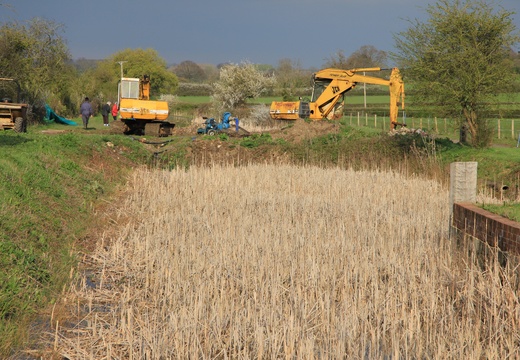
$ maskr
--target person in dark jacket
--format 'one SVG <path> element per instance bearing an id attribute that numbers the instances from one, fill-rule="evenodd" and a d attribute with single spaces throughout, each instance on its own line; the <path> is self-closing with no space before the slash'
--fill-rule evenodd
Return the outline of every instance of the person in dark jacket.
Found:
<path id="1" fill-rule="evenodd" d="M 111 103 L 109 100 L 107 103 L 102 106 L 102 112 L 103 122 L 104 126 L 109 126 L 109 115 L 111 112 Z"/>
<path id="2" fill-rule="evenodd" d="M 87 129 L 89 120 L 93 115 L 93 110 L 88 97 L 85 97 L 84 101 L 83 102 L 80 107 L 80 112 L 82 117 L 84 128 Z"/>

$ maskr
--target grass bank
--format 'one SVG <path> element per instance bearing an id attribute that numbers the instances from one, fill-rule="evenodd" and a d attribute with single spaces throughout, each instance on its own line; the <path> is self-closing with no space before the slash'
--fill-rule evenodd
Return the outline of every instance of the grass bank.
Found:
<path id="1" fill-rule="evenodd" d="M 139 144 L 127 137 L 73 132 L 41 132 L 42 128 L 31 128 L 27 134 L 18 134 L 6 131 L 0 133 L 0 263 L 2 269 L 0 273 L 0 354 L 6 355 L 26 339 L 25 327 L 41 309 L 56 301 L 68 279 L 70 269 L 76 263 L 74 247 L 91 225 L 93 211 L 101 199 L 111 196 L 116 188 L 124 182 L 126 174 L 137 163 L 142 163 L 147 155 Z"/>

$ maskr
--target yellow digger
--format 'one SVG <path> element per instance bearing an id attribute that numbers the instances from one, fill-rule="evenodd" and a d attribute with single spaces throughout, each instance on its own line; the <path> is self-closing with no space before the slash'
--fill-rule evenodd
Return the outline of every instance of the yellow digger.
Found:
<path id="1" fill-rule="evenodd" d="M 144 75 L 140 78 L 134 78 L 122 77 L 118 88 L 119 110 L 121 120 L 126 126 L 125 133 L 130 134 L 157 136 L 170 136 L 175 124 L 167 121 L 169 113 L 168 103 L 165 101 L 160 101 L 150 100 L 150 76 Z"/>
<path id="2" fill-rule="evenodd" d="M 393 68 L 389 80 L 376 77 L 361 75 L 360 73 L 383 71 L 381 68 L 360 68 L 348 70 L 328 68 L 313 74 L 313 90 L 310 102 L 301 101 L 291 102 L 272 102 L 270 109 L 270 115 L 272 119 L 279 120 L 296 120 L 300 118 L 308 118 L 312 120 L 335 119 L 339 119 L 342 115 L 344 95 L 355 87 L 359 83 L 375 84 L 388 86 L 390 93 L 390 123 L 391 129 L 395 129 L 397 125 L 403 125 L 397 121 L 399 105 L 399 101 L 404 110 L 404 83 L 397 68 Z"/>

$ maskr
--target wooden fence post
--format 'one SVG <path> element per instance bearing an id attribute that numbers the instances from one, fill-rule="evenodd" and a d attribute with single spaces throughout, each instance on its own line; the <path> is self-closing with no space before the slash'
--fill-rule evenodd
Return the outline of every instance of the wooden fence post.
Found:
<path id="1" fill-rule="evenodd" d="M 360 114 L 358 111 L 357 116 L 357 125 L 359 128 L 360 124 Z"/>
<path id="2" fill-rule="evenodd" d="M 502 138 L 501 137 L 501 135 L 500 132 L 501 132 L 500 119 L 498 119 L 498 139 Z"/>

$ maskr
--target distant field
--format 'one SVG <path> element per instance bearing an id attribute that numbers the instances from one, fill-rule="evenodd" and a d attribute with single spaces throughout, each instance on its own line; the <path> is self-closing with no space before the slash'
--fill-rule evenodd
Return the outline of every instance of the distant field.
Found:
<path id="1" fill-rule="evenodd" d="M 133 178 L 127 201 L 110 218 L 119 226 L 117 235 L 100 238 L 98 248 L 84 259 L 98 271 L 89 275 L 95 284 L 84 280 L 76 293 L 68 295 L 77 326 L 57 328 L 54 349 L 67 358 L 160 358 L 327 359 L 440 358 L 447 359 L 516 358 L 520 355 L 518 343 L 517 278 L 515 272 L 493 265 L 484 269 L 452 248 L 447 232 L 449 215 L 448 192 L 435 182 L 377 171 L 351 171 L 280 165 L 260 165 L 244 167 L 213 166 L 166 171 L 138 170 Z"/>
<path id="2" fill-rule="evenodd" d="M 209 103 L 211 99 L 210 98 L 209 96 L 178 96 L 177 98 L 179 102 L 183 103 L 194 104 L 202 104 Z"/>

